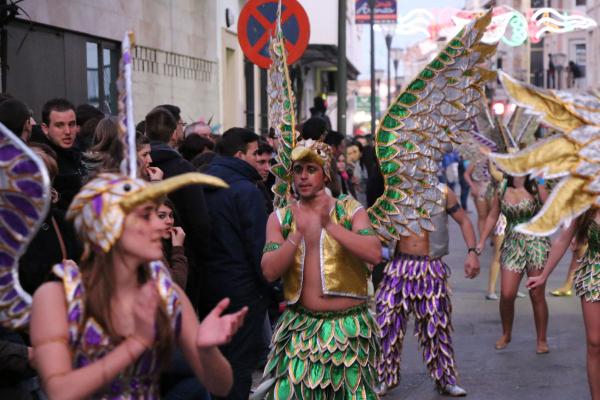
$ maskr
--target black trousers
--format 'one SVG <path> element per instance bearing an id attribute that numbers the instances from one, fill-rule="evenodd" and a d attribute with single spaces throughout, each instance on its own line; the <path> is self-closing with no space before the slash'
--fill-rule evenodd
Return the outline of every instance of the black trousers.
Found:
<path id="1" fill-rule="evenodd" d="M 245 306 L 249 307 L 248 313 L 245 318 L 243 326 L 238 331 L 229 344 L 221 347 L 221 351 L 230 363 L 232 367 L 234 377 L 234 381 L 232 389 L 228 396 L 223 398 L 229 400 L 247 400 L 249 396 L 252 383 L 252 373 L 258 366 L 264 348 L 262 335 L 267 307 L 267 302 L 263 295 L 250 302 L 246 301 L 246 303 L 232 298 L 232 304 L 226 312 L 234 312 Z"/>

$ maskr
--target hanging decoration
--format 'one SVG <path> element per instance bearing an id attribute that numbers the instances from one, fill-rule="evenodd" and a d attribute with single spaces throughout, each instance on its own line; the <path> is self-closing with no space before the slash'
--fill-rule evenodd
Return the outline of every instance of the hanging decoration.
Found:
<path id="1" fill-rule="evenodd" d="M 595 20 L 579 13 L 563 10 L 562 11 L 548 7 L 528 10 L 524 14 L 508 6 L 501 6 L 493 8 L 492 21 L 481 42 L 490 44 L 500 42 L 513 47 L 521 46 L 528 39 L 535 43 L 539 42 L 544 35 L 591 29 L 599 26 Z M 399 14 L 396 35 L 412 35 L 422 33 L 432 40 L 443 36 L 448 37 L 456 35 L 458 31 L 475 19 L 480 17 L 485 12 L 477 10 L 469 11 L 450 8 L 437 9 L 439 10 L 416 9 L 412 10 L 403 16 Z"/>

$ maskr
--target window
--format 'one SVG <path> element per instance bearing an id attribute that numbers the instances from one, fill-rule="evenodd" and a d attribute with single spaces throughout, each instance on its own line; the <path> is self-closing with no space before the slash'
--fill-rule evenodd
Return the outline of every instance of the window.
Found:
<path id="1" fill-rule="evenodd" d="M 571 53 L 571 58 L 579 68 L 580 73 L 582 78 L 586 76 L 586 45 L 585 43 L 573 43 Z"/>
<path id="2" fill-rule="evenodd" d="M 87 80 L 88 103 L 98 107 L 99 104 L 99 87 L 98 64 L 98 45 L 95 43 L 86 42 Z"/>
<path id="3" fill-rule="evenodd" d="M 116 82 L 118 74 L 118 50 L 116 44 L 99 41 L 97 42 L 86 42 L 87 91 L 87 102 L 97 107 L 102 111 L 106 113 L 115 115 L 117 112 L 117 99 Z"/>

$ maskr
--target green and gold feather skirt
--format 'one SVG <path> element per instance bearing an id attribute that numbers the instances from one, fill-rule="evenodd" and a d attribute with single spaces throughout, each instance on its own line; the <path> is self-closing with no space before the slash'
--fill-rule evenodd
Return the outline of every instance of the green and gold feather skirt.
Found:
<path id="1" fill-rule="evenodd" d="M 600 225 L 592 220 L 587 232 L 588 240 L 588 247 L 581 260 L 578 268 L 575 273 L 574 285 L 577 296 L 581 297 L 587 302 L 600 302 Z"/>
<path id="2" fill-rule="evenodd" d="M 270 382 L 265 398 L 278 400 L 287 399 L 378 399 L 374 389 L 377 383 L 377 375 L 375 367 L 379 353 L 378 332 L 376 324 L 365 304 L 338 312 L 312 312 L 297 305 L 289 307 L 280 318 L 273 337 L 271 350 L 264 374 L 265 381 Z"/>

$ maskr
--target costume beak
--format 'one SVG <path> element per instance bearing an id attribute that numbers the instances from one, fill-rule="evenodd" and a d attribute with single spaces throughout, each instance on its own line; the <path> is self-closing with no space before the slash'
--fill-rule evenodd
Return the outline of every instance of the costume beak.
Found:
<path id="1" fill-rule="evenodd" d="M 137 206 L 147 201 L 152 200 L 167 194 L 182 187 L 193 184 L 201 184 L 215 187 L 228 188 L 229 186 L 221 179 L 213 176 L 199 173 L 187 173 L 166 179 L 157 183 L 149 184 L 143 188 L 123 198 L 119 203 L 124 212 L 127 213 Z"/>

